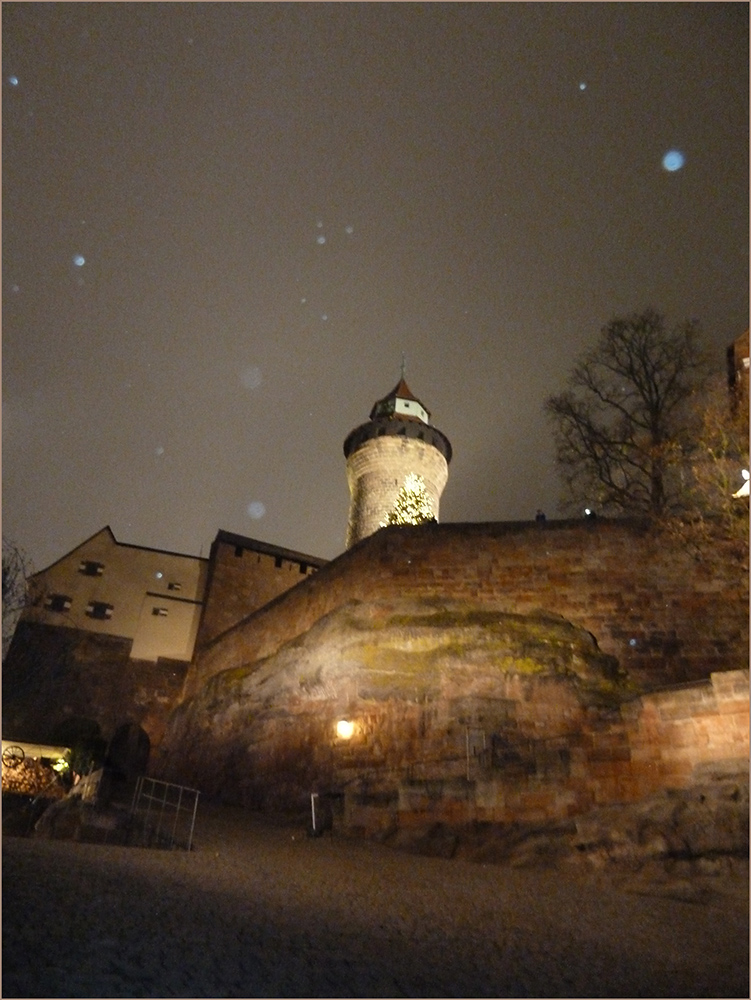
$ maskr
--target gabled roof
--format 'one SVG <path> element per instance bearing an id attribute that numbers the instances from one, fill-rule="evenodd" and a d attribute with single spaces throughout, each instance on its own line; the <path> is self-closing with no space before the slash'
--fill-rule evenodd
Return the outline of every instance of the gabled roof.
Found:
<path id="1" fill-rule="evenodd" d="M 107 525 L 76 546 L 43 569 L 32 574 L 33 577 L 43 574 L 89 544 L 95 538 L 101 535 L 106 535 L 111 543 L 119 547 L 144 551 L 204 562 L 208 562 L 206 557 L 160 549 L 118 541 L 108 524 Z"/>

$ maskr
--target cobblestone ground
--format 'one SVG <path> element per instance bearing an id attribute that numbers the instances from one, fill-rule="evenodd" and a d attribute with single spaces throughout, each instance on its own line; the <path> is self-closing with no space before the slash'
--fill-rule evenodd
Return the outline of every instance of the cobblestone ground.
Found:
<path id="1" fill-rule="evenodd" d="M 411 856 L 377 845 L 335 838 L 309 839 L 300 828 L 263 823 L 243 811 L 203 804 L 200 809 L 193 853 L 5 837 L 3 864 L 3 997 L 748 997 L 748 883 L 722 876 L 687 883 L 676 880 L 657 889 L 637 880 L 505 867 Z"/>

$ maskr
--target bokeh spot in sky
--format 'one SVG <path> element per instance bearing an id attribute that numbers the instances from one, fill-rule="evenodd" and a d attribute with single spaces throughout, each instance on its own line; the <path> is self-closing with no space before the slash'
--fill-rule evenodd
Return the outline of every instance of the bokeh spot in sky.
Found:
<path id="1" fill-rule="evenodd" d="M 247 388 L 253 390 L 259 388 L 263 381 L 262 373 L 259 367 L 255 366 L 250 366 L 243 371 L 240 377 L 243 385 Z"/>
<path id="2" fill-rule="evenodd" d="M 8 81 L 13 87 L 17 86 L 19 82 L 17 77 L 14 75 L 12 75 L 8 77 Z"/>
<path id="3" fill-rule="evenodd" d="M 73 258 L 73 262 L 75 266 L 80 267 L 85 264 L 85 259 L 81 254 L 76 254 Z"/>
<path id="4" fill-rule="evenodd" d="M 355 228 L 351 225 L 347 225 L 345 228 L 345 232 L 349 235 L 353 234 Z"/>
<path id="5" fill-rule="evenodd" d="M 680 170 L 683 166 L 685 162 L 685 156 L 678 150 L 673 149 L 667 152 L 663 158 L 662 163 L 664 169 L 669 172 L 674 172 Z"/>
<path id="6" fill-rule="evenodd" d="M 585 90 L 587 86 L 586 82 L 580 82 L 579 84 L 579 88 L 580 92 Z"/>
<path id="7" fill-rule="evenodd" d="M 164 449 L 162 446 L 158 446 L 155 450 L 155 454 L 158 456 L 162 456 L 164 453 Z"/>
<path id="8" fill-rule="evenodd" d="M 325 236 L 321 235 L 317 237 L 317 243 L 321 245 L 325 244 L 326 240 Z"/>
<path id="9" fill-rule="evenodd" d="M 253 501 L 247 505 L 247 514 L 253 519 L 260 519 L 265 515 L 266 509 L 264 504 L 259 501 Z"/>

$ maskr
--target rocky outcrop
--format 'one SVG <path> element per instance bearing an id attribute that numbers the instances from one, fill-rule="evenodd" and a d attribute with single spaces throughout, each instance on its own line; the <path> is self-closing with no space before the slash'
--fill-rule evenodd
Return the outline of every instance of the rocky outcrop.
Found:
<path id="1" fill-rule="evenodd" d="M 529 615 L 510 614 L 474 606 L 431 601 L 353 602 L 325 617 L 305 635 L 269 658 L 217 674 L 173 714 L 159 757 L 158 774 L 234 801 L 267 808 L 302 808 L 314 788 L 366 797 L 369 803 L 396 802 L 402 783 L 449 780 L 464 786 L 477 770 L 496 761 L 523 775 L 543 756 L 553 769 L 557 752 L 549 740 L 570 738 L 588 713 L 611 713 L 632 688 L 614 658 L 601 653 L 590 633 L 544 611 Z M 352 739 L 338 738 L 335 726 L 342 718 L 354 724 Z"/>
<path id="2" fill-rule="evenodd" d="M 520 616 L 466 603 L 396 600 L 389 602 L 350 602 L 274 655 L 215 675 L 172 715 L 153 775 L 196 788 L 218 799 L 265 810 L 311 815 L 311 796 L 317 793 L 319 812 L 331 810 L 334 828 L 446 857 L 458 852 L 520 863 L 586 858 L 594 864 L 740 851 L 747 835 L 748 795 L 738 791 L 737 762 L 748 756 L 748 676 L 739 671 L 716 674 L 702 684 L 639 695 L 614 658 L 602 653 L 590 633 L 546 611 Z M 704 773 L 724 761 L 731 785 Z"/>
<path id="3" fill-rule="evenodd" d="M 473 824 L 452 828 L 440 823 L 425 831 L 401 830 L 385 839 L 395 846 L 422 854 L 460 858 L 483 863 L 507 863 L 517 867 L 542 867 L 562 864 L 613 872 L 640 873 L 650 880 L 661 875 L 720 874 L 741 868 L 749 859 L 749 774 L 747 761 L 729 761 L 723 766 L 699 767 L 687 788 L 666 790 L 633 803 L 618 803 L 596 808 L 570 819 L 537 823 Z"/>

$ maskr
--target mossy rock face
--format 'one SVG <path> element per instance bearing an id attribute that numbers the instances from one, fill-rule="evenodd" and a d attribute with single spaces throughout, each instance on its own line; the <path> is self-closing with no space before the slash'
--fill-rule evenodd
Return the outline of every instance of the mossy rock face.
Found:
<path id="1" fill-rule="evenodd" d="M 351 602 L 320 620 L 311 630 L 266 659 L 233 667 L 213 677 L 173 714 L 163 746 L 164 777 L 198 787 L 222 786 L 222 794 L 263 807 L 302 802 L 317 782 L 329 780 L 334 771 L 350 782 L 362 767 L 391 787 L 402 769 L 425 756 L 426 740 L 463 737 L 467 703 L 488 704 L 495 724 L 515 726 L 513 704 L 540 702 L 540 712 L 524 708 L 521 717 L 551 724 L 556 734 L 565 730 L 578 709 L 614 707 L 632 691 L 615 658 L 601 653 L 592 635 L 560 617 L 542 612 L 525 616 L 465 604 L 396 600 L 389 602 Z M 351 713 L 364 721 L 359 744 L 333 752 L 335 721 Z"/>
<path id="2" fill-rule="evenodd" d="M 231 717 L 244 705 L 240 713 L 246 720 L 259 712 L 282 708 L 295 699 L 329 701 L 345 695 L 383 699 L 438 698 L 457 681 L 471 678 L 489 688 L 514 676 L 569 681 L 583 703 L 602 701 L 617 702 L 635 691 L 616 659 L 600 651 L 592 634 L 556 615 L 541 611 L 531 615 L 514 614 L 461 603 L 395 600 L 391 602 L 351 602 L 321 619 L 314 627 L 269 658 L 228 669 L 212 677 L 192 700 L 190 712 Z"/>

